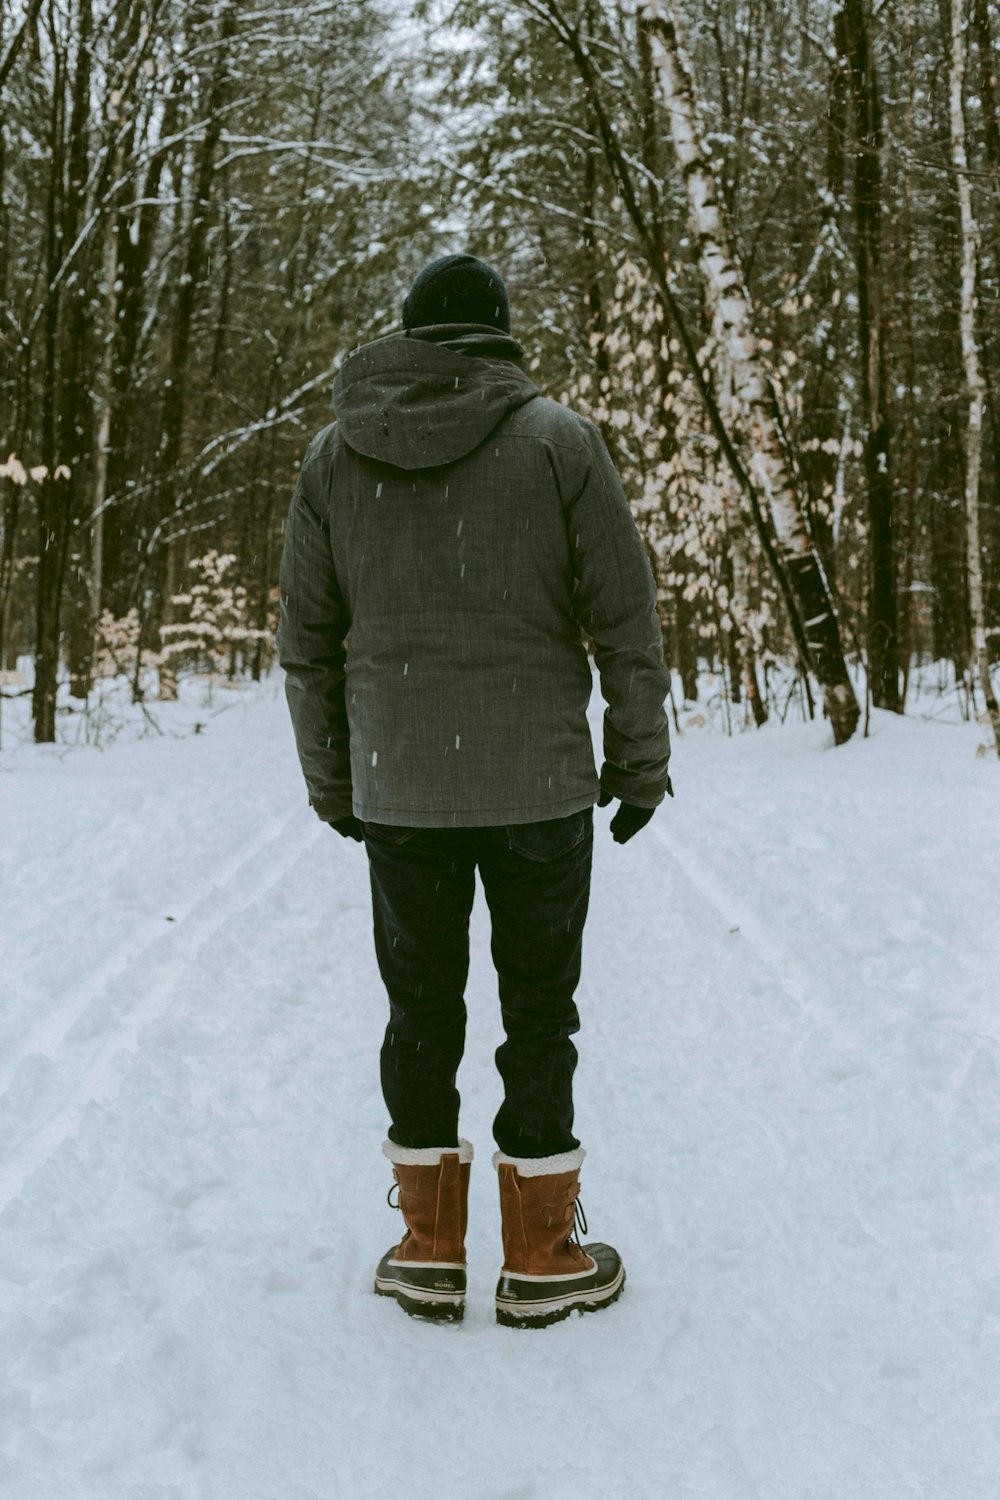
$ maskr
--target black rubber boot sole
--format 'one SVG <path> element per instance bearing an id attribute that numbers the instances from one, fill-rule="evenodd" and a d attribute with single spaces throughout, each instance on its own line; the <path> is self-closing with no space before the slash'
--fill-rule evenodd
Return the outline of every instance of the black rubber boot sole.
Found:
<path id="1" fill-rule="evenodd" d="M 393 1253 L 391 1249 L 382 1258 L 377 1268 L 373 1289 L 377 1295 L 395 1298 L 410 1316 L 436 1321 L 457 1322 L 463 1320 L 466 1285 L 466 1271 L 458 1266 L 414 1265 L 391 1265 Z"/>
<path id="2" fill-rule="evenodd" d="M 399 1287 L 391 1288 L 380 1286 L 376 1280 L 374 1290 L 377 1295 L 394 1298 L 411 1317 L 440 1322 L 461 1322 L 464 1317 L 464 1302 L 458 1303 L 449 1302 L 445 1303 L 420 1301 L 406 1294 L 405 1290 Z"/>
<path id="3" fill-rule="evenodd" d="M 514 1328 L 543 1328 L 568 1318 L 572 1312 L 586 1313 L 599 1311 L 610 1306 L 620 1298 L 624 1287 L 625 1280 L 624 1273 L 621 1283 L 613 1293 L 601 1301 L 593 1302 L 582 1301 L 566 1305 L 546 1313 L 538 1314 L 525 1313 L 519 1317 L 499 1306 L 496 1311 L 496 1322 L 502 1326 Z"/>
<path id="4" fill-rule="evenodd" d="M 625 1271 L 616 1250 L 600 1243 L 582 1247 L 598 1264 L 591 1281 L 585 1281 L 577 1288 L 567 1281 L 560 1282 L 556 1279 L 547 1287 L 544 1282 L 528 1282 L 511 1275 L 502 1273 L 497 1289 L 496 1306 L 496 1322 L 502 1326 L 516 1328 L 544 1328 L 569 1317 L 572 1312 L 597 1312 L 620 1299 L 625 1283 Z M 532 1299 L 538 1306 L 532 1308 Z"/>

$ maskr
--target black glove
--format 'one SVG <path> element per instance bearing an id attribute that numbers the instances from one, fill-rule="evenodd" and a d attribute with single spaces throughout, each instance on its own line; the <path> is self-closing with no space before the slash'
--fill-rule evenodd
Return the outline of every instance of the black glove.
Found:
<path id="1" fill-rule="evenodd" d="M 610 829 L 615 841 L 624 844 L 652 818 L 655 809 L 640 807 L 621 800 L 618 811 L 611 820 Z M 614 800 L 612 794 L 602 787 L 597 805 L 603 807 Z"/>
<path id="2" fill-rule="evenodd" d="M 361 822 L 358 818 L 352 815 L 347 815 L 328 824 L 344 838 L 351 838 L 358 841 L 363 841 Z"/>

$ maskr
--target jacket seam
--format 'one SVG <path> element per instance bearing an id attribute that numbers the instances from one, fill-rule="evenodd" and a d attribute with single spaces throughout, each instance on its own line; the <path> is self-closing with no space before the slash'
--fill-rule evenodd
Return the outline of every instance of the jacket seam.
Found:
<path id="1" fill-rule="evenodd" d="M 384 808 L 388 812 L 400 812 L 417 813 L 432 812 L 436 813 L 450 811 L 446 809 L 437 807 L 415 807 L 411 805 L 405 809 L 401 808 Z M 525 804 L 521 804 L 507 810 L 511 812 L 516 812 L 535 807 L 540 804 L 533 802 Z M 365 821 L 379 822 L 379 819 L 370 818 Z M 452 811 L 461 811 L 461 809 L 450 809 Z M 490 812 L 499 810 L 490 808 Z M 562 800 L 573 800 L 569 797 Z M 577 810 L 584 811 L 584 807 Z"/>

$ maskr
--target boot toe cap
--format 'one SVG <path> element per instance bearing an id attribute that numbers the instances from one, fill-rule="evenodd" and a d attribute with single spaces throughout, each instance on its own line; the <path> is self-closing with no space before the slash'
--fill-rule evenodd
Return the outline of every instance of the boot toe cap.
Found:
<path id="1" fill-rule="evenodd" d="M 613 1247 L 602 1242 L 596 1242 L 583 1245 L 581 1250 L 595 1261 L 597 1269 L 595 1279 L 599 1285 L 604 1285 L 617 1278 L 619 1271 L 623 1270 L 621 1258 L 617 1250 Z"/>

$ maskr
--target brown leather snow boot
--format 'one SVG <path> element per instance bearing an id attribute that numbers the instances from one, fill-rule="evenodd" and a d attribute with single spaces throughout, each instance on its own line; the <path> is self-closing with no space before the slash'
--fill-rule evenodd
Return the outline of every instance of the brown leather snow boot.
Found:
<path id="1" fill-rule="evenodd" d="M 496 1321 L 514 1327 L 543 1327 L 567 1317 L 572 1310 L 595 1311 L 618 1299 L 626 1276 L 617 1250 L 600 1242 L 582 1246 L 572 1236 L 578 1216 L 586 1233 L 586 1221 L 578 1204 L 579 1174 L 585 1152 L 580 1149 L 540 1159 L 509 1157 L 498 1151 L 493 1158 L 499 1177 L 504 1261 L 496 1291 Z"/>
<path id="2" fill-rule="evenodd" d="M 401 1241 L 383 1256 L 377 1269 L 374 1290 L 379 1295 L 392 1296 L 413 1316 L 458 1322 L 463 1317 L 466 1288 L 466 1261 L 465 1242 L 469 1180 L 473 1149 L 470 1143 L 461 1139 L 457 1148 L 405 1148 L 386 1140 L 382 1150 L 393 1164 L 393 1176 L 399 1189 L 397 1206 L 407 1227 Z"/>

